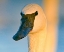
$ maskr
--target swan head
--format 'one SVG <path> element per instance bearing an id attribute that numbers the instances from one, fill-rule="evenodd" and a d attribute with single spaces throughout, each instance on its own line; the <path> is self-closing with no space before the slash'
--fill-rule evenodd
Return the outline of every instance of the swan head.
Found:
<path id="1" fill-rule="evenodd" d="M 21 16 L 22 16 L 21 20 L 22 24 L 20 26 L 18 31 L 13 37 L 14 40 L 16 41 L 21 39 L 27 36 L 28 34 L 38 32 L 46 27 L 46 18 L 42 8 L 38 5 L 36 4 L 27 4 L 29 5 L 25 6 L 21 12 Z"/>
<path id="2" fill-rule="evenodd" d="M 22 24 L 20 26 L 18 31 L 13 37 L 14 41 L 15 39 L 16 41 L 21 39 L 28 35 L 29 32 L 33 29 L 35 17 L 36 16 L 38 15 L 38 11 L 33 12 L 35 13 L 30 14 L 26 14 L 26 15 L 21 12 L 21 16 L 22 16 L 21 20 Z"/>

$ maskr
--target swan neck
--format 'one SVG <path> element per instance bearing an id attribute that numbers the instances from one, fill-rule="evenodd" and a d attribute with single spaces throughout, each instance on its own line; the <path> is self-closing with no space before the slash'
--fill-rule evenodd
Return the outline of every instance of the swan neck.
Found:
<path id="1" fill-rule="evenodd" d="M 40 32 L 32 34 L 29 34 L 29 52 L 44 52 L 45 43 L 46 41 L 46 29 L 42 30 Z"/>

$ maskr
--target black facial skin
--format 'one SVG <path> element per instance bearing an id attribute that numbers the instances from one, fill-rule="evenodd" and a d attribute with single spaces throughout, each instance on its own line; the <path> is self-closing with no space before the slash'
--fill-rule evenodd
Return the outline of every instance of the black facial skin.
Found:
<path id="1" fill-rule="evenodd" d="M 39 14 L 38 13 L 37 11 L 31 14 L 26 14 L 26 15 L 21 12 L 21 16 L 22 16 L 21 20 L 22 24 L 20 26 L 18 31 L 13 37 L 14 40 L 16 41 L 21 39 L 27 36 L 29 32 L 33 29 L 34 24 L 35 16 Z"/>

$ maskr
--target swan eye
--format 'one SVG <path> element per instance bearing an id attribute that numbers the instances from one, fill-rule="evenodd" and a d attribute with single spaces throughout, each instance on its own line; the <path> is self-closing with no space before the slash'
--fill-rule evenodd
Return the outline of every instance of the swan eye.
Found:
<path id="1" fill-rule="evenodd" d="M 38 15 L 38 11 L 36 11 L 35 14 L 35 16 Z"/>
<path id="2" fill-rule="evenodd" d="M 22 16 L 26 15 L 25 14 L 24 15 L 21 11 L 20 15 Z"/>

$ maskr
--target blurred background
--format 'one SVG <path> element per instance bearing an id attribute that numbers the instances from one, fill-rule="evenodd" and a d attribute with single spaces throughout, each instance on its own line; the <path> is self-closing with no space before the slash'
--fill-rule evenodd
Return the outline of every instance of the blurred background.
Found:
<path id="1" fill-rule="evenodd" d="M 26 36 L 24 39 L 17 41 L 17 42 L 12 39 L 13 35 L 15 35 L 16 31 L 17 32 L 21 22 L 20 21 L 21 18 L 20 13 L 23 7 L 28 4 L 32 3 L 36 3 L 40 5 L 41 7 L 42 5 L 42 0 L 0 0 L 0 52 L 28 52 L 28 41 Z M 59 18 L 58 16 L 59 20 L 58 31 L 58 39 L 57 48 L 57 52 L 64 52 L 64 34 L 63 36 L 64 32 L 64 0 L 60 0 L 59 7 Z"/>

